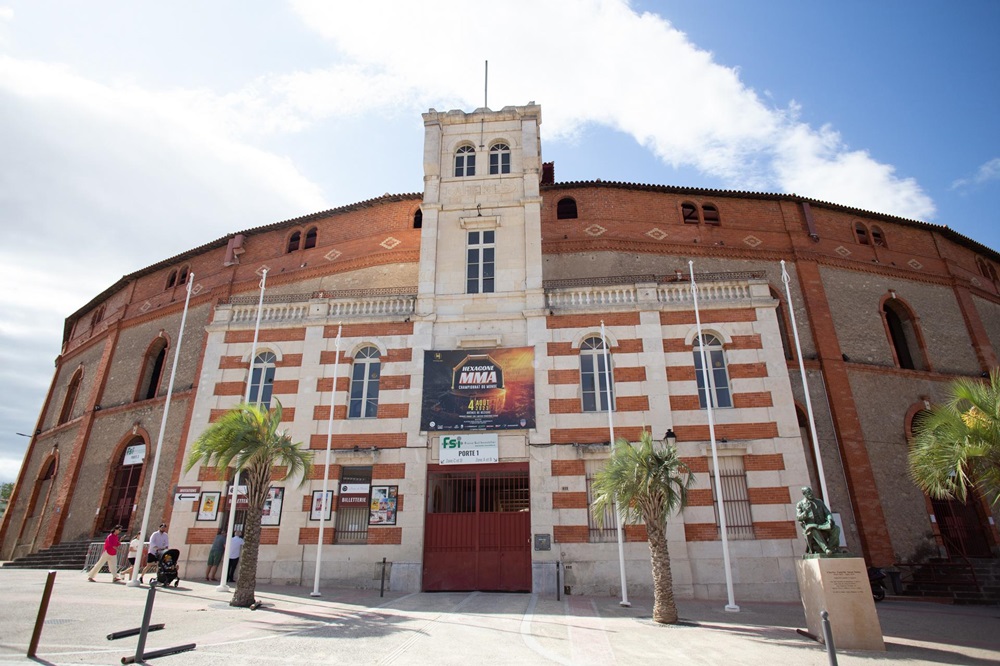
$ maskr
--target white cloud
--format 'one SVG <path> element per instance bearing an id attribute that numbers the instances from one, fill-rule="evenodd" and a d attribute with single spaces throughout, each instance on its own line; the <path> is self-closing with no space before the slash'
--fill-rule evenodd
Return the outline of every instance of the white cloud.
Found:
<path id="1" fill-rule="evenodd" d="M 540 101 L 548 139 L 570 137 L 591 122 L 625 131 L 671 166 L 692 166 L 739 189 L 774 189 L 904 216 L 927 219 L 934 215 L 934 203 L 913 179 L 897 177 L 893 167 L 879 162 L 866 152 L 849 149 L 831 128 L 814 129 L 797 120 L 798 106 L 793 102 L 783 109 L 771 106 L 741 82 L 737 69 L 721 66 L 660 16 L 636 13 L 622 0 L 590 0 L 575 3 L 572 13 L 562 3 L 526 0 L 504 4 L 509 16 L 531 16 L 532 20 L 501 24 L 474 2 L 438 2 L 429 21 L 426 6 L 411 2 L 334 4 L 313 0 L 297 0 L 292 4 L 305 23 L 332 43 L 354 64 L 268 80 L 270 92 L 284 96 L 286 108 L 306 124 L 322 113 L 364 113 L 391 105 L 413 108 L 428 99 L 444 100 L 465 108 L 482 105 L 483 60 L 491 60 L 490 99 L 523 103 L 530 99 Z M 345 100 L 335 82 L 348 80 L 354 74 L 356 83 Z M 378 26 L 378 38 L 373 38 L 368 26 Z M 483 38 L 464 39 L 470 32 Z"/>
<path id="2" fill-rule="evenodd" d="M 961 189 L 965 189 L 975 185 L 980 185 L 992 181 L 1000 180 L 1000 158 L 993 158 L 980 166 L 976 173 L 971 178 L 964 178 L 955 180 L 951 186 L 951 190 Z"/>

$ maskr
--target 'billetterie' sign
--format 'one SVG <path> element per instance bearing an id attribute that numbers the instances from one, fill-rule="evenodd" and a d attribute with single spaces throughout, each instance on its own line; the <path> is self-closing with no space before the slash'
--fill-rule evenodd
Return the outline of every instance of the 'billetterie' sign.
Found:
<path id="1" fill-rule="evenodd" d="M 495 463 L 499 462 L 498 442 L 499 434 L 466 434 L 442 435 L 439 439 L 439 463 L 449 465 Z"/>

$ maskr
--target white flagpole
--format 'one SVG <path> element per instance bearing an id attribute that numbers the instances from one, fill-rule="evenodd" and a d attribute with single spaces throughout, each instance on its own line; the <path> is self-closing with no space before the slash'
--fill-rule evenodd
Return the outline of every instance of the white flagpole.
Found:
<path id="1" fill-rule="evenodd" d="M 604 321 L 601 319 L 601 336 L 604 349 L 607 409 L 610 437 L 610 447 L 613 451 L 616 446 L 613 418 L 613 407 L 611 389 L 611 380 L 609 350 L 610 344 L 606 337 Z M 627 592 L 623 538 L 622 514 L 618 509 L 616 501 L 615 511 L 616 515 L 617 537 L 620 570 L 621 590 L 621 598 L 620 605 L 624 607 L 630 607 Z"/>
<path id="2" fill-rule="evenodd" d="M 693 261 L 689 261 L 689 273 L 696 320 L 697 338 L 701 356 L 709 431 L 713 462 L 717 501 L 723 550 L 723 554 L 728 600 L 725 610 L 732 612 L 739 612 L 740 608 L 735 604 L 730 560 L 726 519 L 719 468 L 714 422 L 713 409 L 714 394 L 710 378 L 708 358 L 702 337 L 702 332 L 698 302 L 697 287 L 694 276 Z"/>
<path id="3" fill-rule="evenodd" d="M 229 565 L 231 550 L 231 543 L 235 521 L 236 506 L 238 502 L 240 473 L 237 469 L 232 487 L 232 494 L 227 506 L 229 510 L 228 522 L 220 581 L 220 585 L 215 589 L 219 592 L 228 592 L 232 590 L 228 585 Z M 267 270 L 266 268 L 262 270 L 262 276 L 259 284 L 260 290 L 257 314 L 250 356 L 250 369 L 248 375 L 246 392 L 244 402 L 248 404 L 250 400 L 254 365 L 256 354 L 266 281 Z M 262 386 L 264 378 L 264 370 L 262 367 L 261 380 Z"/>
<path id="4" fill-rule="evenodd" d="M 314 580 L 314 589 L 309 596 L 316 597 L 322 596 L 319 589 L 325 514 L 327 510 L 327 499 L 329 475 L 329 469 L 331 461 L 332 435 L 335 404 L 336 385 L 338 377 L 342 325 L 338 325 L 338 331 L 335 342 L 336 351 L 334 364 L 333 385 L 331 390 L 330 411 L 328 422 L 326 457 L 322 490 L 322 506 L 320 514 Z"/>
<path id="5" fill-rule="evenodd" d="M 194 273 L 189 273 L 188 278 L 185 302 L 166 396 L 163 411 L 150 477 L 143 517 L 138 537 L 140 545 L 139 550 L 136 554 L 136 562 L 132 567 L 131 578 L 127 584 L 131 587 L 138 587 L 140 574 L 146 563 L 142 551 L 142 546 L 145 542 L 151 509 L 151 505 L 159 464 L 177 367 L 194 279 Z"/>
<path id="6" fill-rule="evenodd" d="M 822 498 L 830 507 L 830 498 L 828 494 L 823 464 L 820 452 L 819 443 L 810 396 L 803 356 L 801 351 L 800 342 L 790 291 L 790 278 L 785 267 L 785 262 L 783 259 L 780 263 L 782 270 L 782 280 L 785 286 L 786 298 L 791 322 L 802 383 L 815 458 L 821 487 Z M 779 327 L 783 324 L 778 322 Z"/>

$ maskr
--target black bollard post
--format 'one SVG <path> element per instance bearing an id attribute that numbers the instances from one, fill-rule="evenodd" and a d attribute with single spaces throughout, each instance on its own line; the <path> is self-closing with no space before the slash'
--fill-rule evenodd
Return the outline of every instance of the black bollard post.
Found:
<path id="1" fill-rule="evenodd" d="M 144 653 L 145 645 L 149 629 L 151 616 L 156 590 L 156 585 L 150 584 L 142 621 L 134 660 L 137 662 L 142 662 Z M 126 663 L 123 659 L 123 663 Z"/>
<path id="2" fill-rule="evenodd" d="M 380 591 L 380 598 L 384 596 L 385 575 L 386 569 L 386 559 L 387 558 L 383 557 L 382 562 L 381 578 Z"/>
<path id="3" fill-rule="evenodd" d="M 561 590 L 560 569 L 561 563 L 558 561 L 556 561 L 556 583 L 557 601 L 561 600 Z"/>
<path id="4" fill-rule="evenodd" d="M 33 632 L 27 653 L 27 657 L 31 658 L 35 658 L 37 649 L 49 602 L 55 578 L 57 572 L 53 570 L 49 570 L 47 576 L 46 581 Z"/>
<path id="5" fill-rule="evenodd" d="M 140 628 L 136 628 L 113 632 L 107 635 L 107 640 L 115 640 L 136 635 L 141 632 L 141 626 Z M 148 626 L 148 631 L 158 631 L 164 629 L 165 625 L 161 623 Z"/>
<path id="6" fill-rule="evenodd" d="M 837 657 L 833 638 L 832 629 L 829 619 L 829 611 L 823 610 L 821 614 L 822 629 L 830 666 L 838 666 Z"/>

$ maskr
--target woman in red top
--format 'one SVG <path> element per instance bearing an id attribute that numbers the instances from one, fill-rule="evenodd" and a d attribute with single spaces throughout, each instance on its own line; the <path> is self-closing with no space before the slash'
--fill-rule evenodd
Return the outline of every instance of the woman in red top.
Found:
<path id="1" fill-rule="evenodd" d="M 122 582 L 117 573 L 117 550 L 120 544 L 118 535 L 122 529 L 122 525 L 116 525 L 113 530 L 105 540 L 101 557 L 100 557 L 95 565 L 88 573 L 88 580 L 92 582 L 96 582 L 94 578 L 104 565 L 106 564 L 113 577 L 113 582 Z"/>

